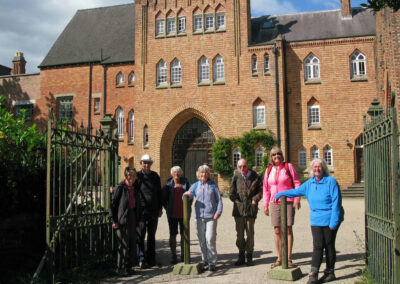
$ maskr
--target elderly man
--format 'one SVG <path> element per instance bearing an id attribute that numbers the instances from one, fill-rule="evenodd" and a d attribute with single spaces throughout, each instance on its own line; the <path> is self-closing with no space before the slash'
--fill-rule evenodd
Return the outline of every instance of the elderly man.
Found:
<path id="1" fill-rule="evenodd" d="M 240 159 L 237 164 L 237 170 L 234 175 L 230 189 L 229 195 L 232 202 L 234 202 L 233 211 L 232 215 L 235 219 L 237 236 L 236 243 L 239 250 L 239 255 L 238 259 L 234 264 L 238 266 L 246 263 L 249 266 L 254 265 L 253 259 L 254 239 L 254 225 L 258 210 L 258 203 L 262 197 L 262 183 L 261 179 L 256 172 L 248 169 L 248 162 L 244 159 Z M 246 254 L 247 262 L 245 258 L 245 252 Z M 247 237 L 245 240 L 245 232 Z"/>
<path id="2" fill-rule="evenodd" d="M 142 268 L 150 267 L 155 265 L 155 237 L 158 224 L 158 219 L 162 214 L 162 195 L 160 178 L 158 174 L 150 169 L 153 161 L 149 155 L 146 154 L 141 157 L 140 164 L 142 166 L 142 170 L 137 173 L 137 177 L 139 185 L 139 191 L 138 195 L 139 199 L 139 225 L 140 229 L 139 244 L 139 256 Z M 147 232 L 147 251 L 144 250 L 144 240 Z M 143 252 L 144 254 L 144 260 L 143 257 Z"/>

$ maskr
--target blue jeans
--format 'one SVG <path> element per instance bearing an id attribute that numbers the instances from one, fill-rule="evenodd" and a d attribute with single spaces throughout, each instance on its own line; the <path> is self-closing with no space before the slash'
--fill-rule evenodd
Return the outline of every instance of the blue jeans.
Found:
<path id="1" fill-rule="evenodd" d="M 201 249 L 202 257 L 202 261 L 211 265 L 215 265 L 217 258 L 216 244 L 217 226 L 217 221 L 212 218 L 197 218 L 196 221 L 197 233 Z"/>

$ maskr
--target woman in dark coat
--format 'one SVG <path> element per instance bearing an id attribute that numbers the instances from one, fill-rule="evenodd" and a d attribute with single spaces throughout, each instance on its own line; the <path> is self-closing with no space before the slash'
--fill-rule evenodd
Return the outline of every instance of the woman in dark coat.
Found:
<path id="1" fill-rule="evenodd" d="M 124 171 L 125 178 L 113 191 L 110 209 L 110 214 L 113 229 L 116 230 L 117 239 L 118 243 L 117 248 L 117 274 L 124 276 L 128 275 L 132 272 L 131 268 L 136 259 L 136 231 L 137 209 L 137 204 L 138 196 L 137 192 L 136 171 L 133 167 L 126 167 Z"/>

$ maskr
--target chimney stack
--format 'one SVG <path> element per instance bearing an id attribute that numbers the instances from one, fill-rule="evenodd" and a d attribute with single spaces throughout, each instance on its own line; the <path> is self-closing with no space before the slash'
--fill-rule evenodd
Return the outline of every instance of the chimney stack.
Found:
<path id="1" fill-rule="evenodd" d="M 22 52 L 16 52 L 16 54 L 12 61 L 13 63 L 13 67 L 12 74 L 15 75 L 21 74 L 25 74 L 26 70 L 25 69 L 26 62 Z"/>
<path id="2" fill-rule="evenodd" d="M 352 17 L 351 1 L 349 0 L 341 0 L 341 11 L 342 19 L 351 19 Z"/>

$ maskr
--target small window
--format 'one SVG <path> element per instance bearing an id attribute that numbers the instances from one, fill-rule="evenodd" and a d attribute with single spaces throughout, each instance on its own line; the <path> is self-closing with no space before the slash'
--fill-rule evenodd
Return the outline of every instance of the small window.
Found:
<path id="1" fill-rule="evenodd" d="M 318 79 L 320 78 L 320 64 L 319 60 L 315 55 L 311 54 L 306 58 L 304 65 L 305 71 L 305 80 Z"/>
<path id="2" fill-rule="evenodd" d="M 225 29 L 225 14 L 224 12 L 220 12 L 216 14 L 216 28 L 217 30 L 224 29 Z"/>
<path id="3" fill-rule="evenodd" d="M 129 114 L 129 142 L 134 142 L 134 113 L 132 110 Z"/>
<path id="4" fill-rule="evenodd" d="M 184 16 L 180 16 L 182 17 L 178 17 L 178 31 L 179 33 L 183 33 L 186 32 L 186 17 Z"/>
<path id="5" fill-rule="evenodd" d="M 168 18 L 167 21 L 167 34 L 175 34 L 176 32 L 176 25 L 175 18 Z"/>
<path id="6" fill-rule="evenodd" d="M 308 106 L 308 124 L 310 125 L 315 124 L 319 124 L 320 122 L 320 106 L 318 105 L 314 105 L 312 106 Z"/>
<path id="7" fill-rule="evenodd" d="M 214 18 L 213 14 L 206 14 L 205 17 L 205 31 L 214 29 Z"/>
<path id="8" fill-rule="evenodd" d="M 307 152 L 305 148 L 303 146 L 299 151 L 299 166 L 300 168 L 304 168 L 307 167 Z"/>
<path id="9" fill-rule="evenodd" d="M 328 166 L 332 167 L 333 165 L 333 157 L 332 148 L 328 146 L 327 145 L 324 149 L 324 158 Z"/>
<path id="10" fill-rule="evenodd" d="M 195 16 L 194 17 L 194 23 L 193 28 L 194 26 L 194 32 L 197 32 L 202 31 L 203 27 L 203 20 L 202 15 L 197 15 Z"/>
<path id="11" fill-rule="evenodd" d="M 314 146 L 311 150 L 311 160 L 315 159 L 320 158 L 319 151 L 318 147 Z"/>
<path id="12" fill-rule="evenodd" d="M 269 55 L 267 54 L 265 54 L 264 57 L 264 73 L 268 73 L 270 69 Z"/>
<path id="13" fill-rule="evenodd" d="M 199 82 L 209 82 L 210 78 L 210 71 L 209 62 L 207 58 L 206 57 L 202 57 L 199 62 Z"/>
<path id="14" fill-rule="evenodd" d="M 121 73 L 118 73 L 116 80 L 117 87 L 118 86 L 123 86 L 124 84 L 124 78 L 125 80 L 124 74 L 120 72 Z"/>
<path id="15" fill-rule="evenodd" d="M 165 21 L 164 19 L 160 19 L 156 21 L 156 35 L 164 35 L 165 31 Z"/>
<path id="16" fill-rule="evenodd" d="M 60 97 L 58 101 L 58 108 L 59 106 L 58 113 L 58 119 L 61 120 L 72 120 L 72 109 L 73 103 L 72 105 L 73 100 L 72 97 Z"/>
<path id="17" fill-rule="evenodd" d="M 171 67 L 171 83 L 174 84 L 181 83 L 182 81 L 182 76 L 181 71 L 182 73 L 181 66 L 181 62 L 178 60 L 176 59 L 172 62 Z"/>
<path id="18" fill-rule="evenodd" d="M 257 66 L 258 68 L 257 64 L 258 66 L 257 61 L 257 57 L 256 55 L 252 55 L 252 72 L 253 74 L 257 74 Z"/>
<path id="19" fill-rule="evenodd" d="M 350 58 L 351 71 L 351 75 L 352 79 L 359 77 L 363 77 L 366 76 L 366 59 L 364 55 L 359 51 L 356 51 Z"/>
<path id="20" fill-rule="evenodd" d="M 265 122 L 265 106 L 255 106 L 254 109 L 254 127 L 267 124 Z"/>
<path id="21" fill-rule="evenodd" d="M 147 124 L 144 128 L 144 137 L 143 135 L 144 143 L 143 141 L 144 145 L 144 146 L 148 146 L 149 140 L 149 134 Z"/>
<path id="22" fill-rule="evenodd" d="M 237 164 L 238 162 L 241 158 L 241 154 L 239 148 L 235 148 L 233 152 L 233 156 L 232 160 L 233 162 L 233 166 L 236 170 L 237 167 Z"/>
<path id="23" fill-rule="evenodd" d="M 135 73 L 133 72 L 131 72 L 128 79 L 129 80 L 128 83 L 130 86 L 133 86 L 135 81 Z"/>
<path id="24" fill-rule="evenodd" d="M 94 98 L 94 109 L 93 107 L 94 114 L 99 114 L 100 112 L 100 98 Z"/>
<path id="25" fill-rule="evenodd" d="M 165 61 L 161 60 L 157 65 L 157 86 L 164 85 L 168 84 L 167 83 L 167 65 Z"/>
<path id="26" fill-rule="evenodd" d="M 258 147 L 256 150 L 256 166 L 257 168 L 261 168 L 263 164 L 264 153 L 264 149 L 262 147 Z"/>
<path id="27" fill-rule="evenodd" d="M 224 69 L 224 60 L 222 56 L 218 55 L 214 60 L 214 81 L 223 81 L 225 80 Z"/>
<path id="28" fill-rule="evenodd" d="M 15 111 L 15 116 L 19 118 L 20 117 L 22 117 L 22 111 L 25 111 L 25 120 L 28 121 L 32 121 L 33 119 L 33 105 L 32 103 L 28 103 L 29 101 L 20 102 L 16 101 L 17 102 L 13 102 Z"/>
<path id="29" fill-rule="evenodd" d="M 124 137 L 124 112 L 122 108 L 118 108 L 116 112 L 117 128 L 117 133 L 118 139 L 122 140 Z"/>

